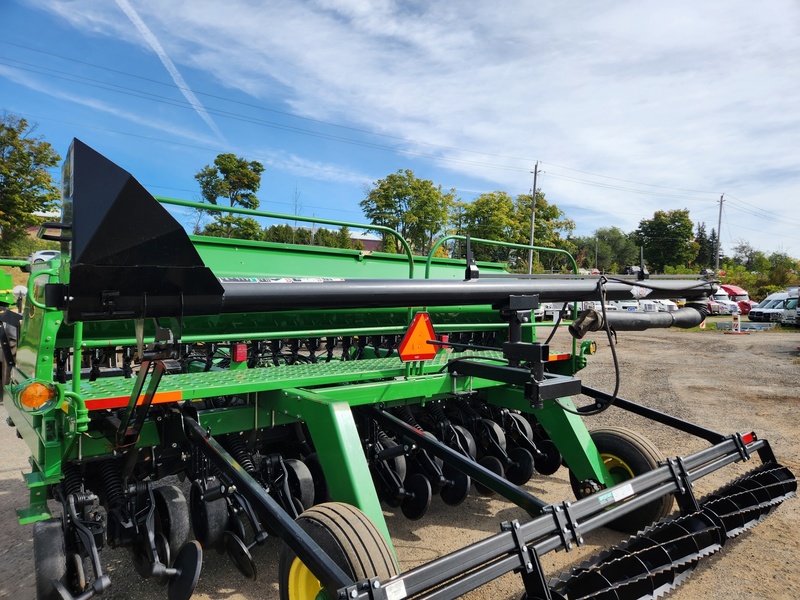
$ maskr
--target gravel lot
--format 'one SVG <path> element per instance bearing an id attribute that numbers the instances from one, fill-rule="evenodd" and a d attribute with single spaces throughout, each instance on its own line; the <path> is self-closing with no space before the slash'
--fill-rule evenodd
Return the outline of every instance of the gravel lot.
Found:
<path id="1" fill-rule="evenodd" d="M 622 374 L 620 395 L 725 433 L 752 431 L 769 440 L 779 459 L 796 473 L 800 472 L 800 400 L 797 393 L 800 386 L 800 332 L 766 332 L 732 336 L 713 331 L 665 331 L 621 333 L 616 346 Z M 800 503 L 793 498 L 773 512 L 766 521 L 729 543 L 722 552 L 704 563 L 686 583 L 669 597 L 677 599 L 716 598 L 797 599 L 800 595 Z M 407 569 L 498 531 L 500 521 L 526 518 L 523 512 L 506 502 L 473 495 L 455 510 L 436 499 L 424 520 L 412 522 L 386 512 L 402 568 Z M 31 528 L 17 525 L 14 510 L 27 505 L 27 491 L 19 473 L 27 471 L 27 450 L 10 427 L 0 426 L 0 569 L 0 598 L 30 599 L 34 598 Z M 202 576 L 194 597 L 204 599 L 239 599 L 276 598 L 275 571 L 279 543 L 271 540 L 254 551 L 260 569 L 258 582 L 244 581 L 223 556 L 206 552 Z M 648 436 L 666 456 L 685 455 L 704 446 L 703 442 L 615 409 L 589 421 L 590 429 L 611 425 L 628 427 Z M 140 580 L 132 571 L 127 552 L 105 549 L 101 554 L 115 584 L 103 597 L 124 600 L 165 597 L 165 590 L 153 582 Z M 571 565 L 623 539 L 620 534 L 603 529 L 589 534 L 586 545 L 573 551 L 548 554 L 541 558 L 548 576 L 556 576 Z M 608 342 L 598 337 L 600 350 L 580 376 L 588 386 L 613 391 L 614 377 Z M 550 502 L 573 498 L 565 469 L 550 477 L 535 477 L 527 486 L 532 493 Z M 518 577 L 507 576 L 467 596 L 472 599 L 516 599 L 523 593 Z M 698 495 L 709 492 L 753 466 L 734 465 L 699 482 Z M 559 333 L 551 345 L 553 349 L 568 345 L 567 335 Z M 0 405 L 0 416 L 5 423 L 6 410 Z"/>

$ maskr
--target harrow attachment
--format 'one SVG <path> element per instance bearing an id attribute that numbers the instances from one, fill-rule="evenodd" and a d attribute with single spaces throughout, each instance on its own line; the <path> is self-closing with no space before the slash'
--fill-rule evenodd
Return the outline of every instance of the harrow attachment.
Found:
<path id="1" fill-rule="evenodd" d="M 88 599 L 107 593 L 113 583 L 100 558 L 105 547 L 128 550 L 134 571 L 165 586 L 169 600 L 188 600 L 201 580 L 204 552 L 225 553 L 244 578 L 262 577 L 253 549 L 274 535 L 283 541 L 278 568 L 281 600 L 369 600 L 442 599 L 460 597 L 507 573 L 518 573 L 526 600 L 621 599 L 659 598 L 683 582 L 700 563 L 796 493 L 796 477 L 778 463 L 768 442 L 751 433 L 727 435 L 582 384 L 577 375 L 597 346 L 586 335 L 653 328 L 695 326 L 704 319 L 712 281 L 642 281 L 514 276 L 498 265 L 473 262 L 467 241 L 467 261 L 427 258 L 425 279 L 418 277 L 421 258 L 188 236 L 165 207 L 186 202 L 154 198 L 129 174 L 75 139 L 64 167 L 63 214 L 43 235 L 61 242 L 61 259 L 32 267 L 25 308 L 0 312 L 0 359 L 4 408 L 30 454 L 30 506 L 17 510 L 21 524 L 33 524 L 37 599 Z M 498 524 L 497 534 L 404 572 L 395 555 L 384 509 L 422 520 L 433 502 L 457 507 L 473 492 L 495 495 L 523 509 L 527 518 Z M 589 431 L 584 421 L 605 410 L 624 410 L 706 441 L 709 446 L 688 456 L 665 459 L 642 434 L 617 427 Z M 602 526 L 624 531 L 630 539 L 548 582 L 539 558 L 546 553 L 584 545 L 584 535 Z M 634 285 L 654 298 L 686 297 L 688 305 L 674 314 L 623 314 L 605 311 L 605 301 L 630 298 Z M 726 466 L 756 457 L 762 465 L 698 501 L 694 483 Z M 566 467 L 577 500 L 552 502 L 531 494 L 528 483 Z M 546 342 L 538 341 L 533 314 L 540 302 L 575 303 L 567 323 L 556 322 Z M 600 311 L 577 311 L 583 299 L 599 303 Z M 590 405 L 575 406 L 576 396 L 590 397 Z"/>
<path id="2" fill-rule="evenodd" d="M 554 597 L 572 600 L 584 599 L 659 598 L 685 581 L 702 559 L 722 549 L 726 541 L 763 520 L 775 506 L 796 494 L 797 483 L 793 474 L 784 467 L 769 463 L 754 470 L 712 494 L 699 504 L 698 510 L 678 517 L 669 517 L 639 533 L 625 542 L 551 581 L 550 586 Z"/>

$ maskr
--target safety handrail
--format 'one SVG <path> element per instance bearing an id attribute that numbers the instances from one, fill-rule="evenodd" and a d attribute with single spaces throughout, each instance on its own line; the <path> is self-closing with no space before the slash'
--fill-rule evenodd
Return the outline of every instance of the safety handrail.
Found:
<path id="1" fill-rule="evenodd" d="M 573 256 L 565 250 L 557 248 L 550 248 L 537 246 L 526 244 L 522 244 L 470 237 L 470 242 L 485 243 L 485 244 L 522 249 L 550 252 L 565 254 L 572 262 L 574 273 L 578 275 L 578 266 Z M 440 239 L 434 244 L 429 252 L 426 263 L 425 279 L 428 279 L 430 274 L 430 267 L 434 254 L 443 243 L 450 240 L 457 240 L 466 241 L 468 236 L 456 235 L 455 234 L 445 236 Z"/>
<path id="2" fill-rule="evenodd" d="M 315 217 L 307 217 L 299 215 L 293 215 L 236 207 L 228 207 L 158 196 L 154 197 L 163 204 L 187 207 L 207 211 L 242 214 L 281 220 L 310 222 L 338 226 L 354 227 L 360 229 L 385 232 L 395 237 L 401 242 L 409 262 L 409 278 L 413 278 L 414 261 L 410 245 L 400 233 L 393 229 L 384 226 L 351 222 Z"/>

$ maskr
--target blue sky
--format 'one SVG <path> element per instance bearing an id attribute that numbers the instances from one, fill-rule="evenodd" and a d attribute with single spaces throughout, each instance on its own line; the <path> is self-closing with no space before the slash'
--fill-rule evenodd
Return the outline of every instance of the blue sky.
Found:
<path id="1" fill-rule="evenodd" d="M 466 200 L 494 190 L 529 194 L 536 160 L 540 163 L 538 187 L 576 223 L 576 235 L 591 235 L 597 228 L 615 226 L 630 232 L 657 210 L 689 209 L 692 220 L 716 229 L 720 196 L 724 195 L 721 237 L 726 252 L 743 239 L 759 250 L 800 255 L 800 4 L 792 0 L 771 0 L 767 5 L 739 0 L 578 3 L 461 0 L 457 2 L 367 0 L 4 0 L 0 6 L 0 109 L 27 117 L 63 156 L 76 136 L 128 170 L 154 194 L 199 200 L 194 174 L 221 152 L 231 152 L 266 165 L 259 196 L 263 210 L 360 222 L 365 187 L 395 171 L 408 168 Z"/>

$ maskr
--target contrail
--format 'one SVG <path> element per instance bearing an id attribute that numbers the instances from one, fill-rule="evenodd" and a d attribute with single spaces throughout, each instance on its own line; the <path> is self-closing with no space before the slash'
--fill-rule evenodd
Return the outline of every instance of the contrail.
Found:
<path id="1" fill-rule="evenodd" d="M 221 131 L 198 99 L 191 90 L 155 36 L 127 0 L 116 0 L 116 3 L 131 21 L 139 32 L 157 55 L 179 89 L 190 104 L 221 141 L 225 139 Z"/>

